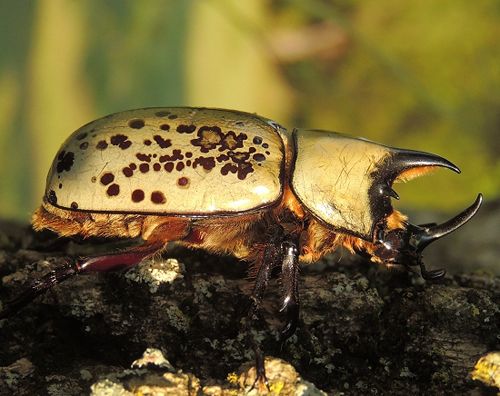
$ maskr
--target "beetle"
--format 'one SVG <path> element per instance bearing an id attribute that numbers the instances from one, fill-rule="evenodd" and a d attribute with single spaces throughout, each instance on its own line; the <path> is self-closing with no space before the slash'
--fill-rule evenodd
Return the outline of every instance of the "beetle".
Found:
<path id="1" fill-rule="evenodd" d="M 281 269 L 282 299 L 281 311 L 285 313 L 286 323 L 280 333 L 282 342 L 290 337 L 296 329 L 299 317 L 298 262 L 311 263 L 340 247 L 368 256 L 373 262 L 419 268 L 424 279 L 431 280 L 444 277 L 444 270 L 427 270 L 422 261 L 422 250 L 432 242 L 457 229 L 473 217 L 482 203 L 481 193 L 470 207 L 443 224 L 415 225 L 391 205 L 391 198 L 400 199 L 392 187 L 394 182 L 405 181 L 424 174 L 439 166 L 460 173 L 459 168 L 440 156 L 423 152 L 399 149 L 338 133 L 315 130 L 287 130 L 274 121 L 252 114 L 230 110 L 203 108 L 172 107 L 138 109 L 113 114 L 88 123 L 73 133 L 60 148 L 49 171 L 43 203 L 32 216 L 34 230 L 50 229 L 61 236 L 142 238 L 143 245 L 100 256 L 80 258 L 64 267 L 58 268 L 33 283 L 25 292 L 5 306 L 0 318 L 7 316 L 54 285 L 79 273 L 131 267 L 165 248 L 168 242 L 173 241 L 190 248 L 201 248 L 213 253 L 227 253 L 251 263 L 255 276 L 250 317 L 258 310 L 273 269 Z M 263 358 L 256 347 L 258 377 L 265 380 Z"/>

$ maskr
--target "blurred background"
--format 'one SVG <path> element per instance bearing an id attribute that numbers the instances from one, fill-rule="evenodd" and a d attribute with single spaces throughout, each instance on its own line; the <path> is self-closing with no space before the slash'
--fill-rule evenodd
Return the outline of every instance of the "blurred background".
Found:
<path id="1" fill-rule="evenodd" d="M 3 0 L 0 5 L 0 217 L 26 221 L 41 200 L 46 175 L 53 157 L 66 136 L 86 122 L 113 112 L 147 106 L 196 106 L 221 107 L 259 113 L 286 126 L 333 130 L 365 137 L 386 144 L 438 153 L 460 166 L 463 175 L 441 170 L 428 177 L 395 187 L 402 197 L 398 207 L 454 212 L 468 205 L 481 190 L 489 201 L 500 195 L 500 3 L 496 0 L 440 0 L 400 1 L 322 0 L 157 0 L 153 1 L 115 0 L 67 0 L 33 1 Z"/>

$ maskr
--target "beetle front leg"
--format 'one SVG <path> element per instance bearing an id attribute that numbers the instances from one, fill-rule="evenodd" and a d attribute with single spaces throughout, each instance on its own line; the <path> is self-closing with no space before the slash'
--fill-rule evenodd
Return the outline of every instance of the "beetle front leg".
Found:
<path id="1" fill-rule="evenodd" d="M 158 242 L 154 242 L 131 248 L 122 252 L 113 254 L 91 257 L 79 258 L 75 262 L 56 268 L 39 279 L 32 282 L 26 290 L 12 300 L 7 302 L 0 313 L 0 319 L 7 318 L 18 311 L 37 297 L 43 294 L 54 286 L 80 273 L 93 272 L 101 272 L 128 268 L 136 265 L 162 248 L 163 244 Z"/>
<path id="2" fill-rule="evenodd" d="M 281 278 L 282 282 L 283 298 L 282 307 L 280 308 L 280 312 L 284 312 L 287 322 L 286 324 L 280 333 L 280 339 L 283 344 L 287 339 L 293 335 L 297 327 L 299 316 L 299 304 L 298 281 L 298 264 L 299 252 L 297 242 L 289 240 L 282 244 L 283 255 L 282 262 Z"/>

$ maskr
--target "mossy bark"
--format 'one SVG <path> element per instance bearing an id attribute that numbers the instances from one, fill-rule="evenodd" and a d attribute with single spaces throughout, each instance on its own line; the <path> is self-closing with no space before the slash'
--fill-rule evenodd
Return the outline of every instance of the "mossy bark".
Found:
<path id="1" fill-rule="evenodd" d="M 246 280 L 246 265 L 231 258 L 212 256 L 201 252 L 173 249 L 164 255 L 165 259 L 145 263 L 126 273 L 80 275 L 59 285 L 9 319 L 0 321 L 0 393 L 26 395 L 49 393 L 53 394 L 76 395 L 90 393 L 90 386 L 106 378 L 125 378 L 131 363 L 150 347 L 161 349 L 174 368 L 196 377 L 200 384 L 199 393 L 206 386 L 232 387 L 226 377 L 241 365 L 254 361 L 243 330 L 252 282 Z M 474 394 L 489 393 L 488 388 L 469 377 L 475 363 L 486 352 L 499 349 L 500 319 L 500 277 L 482 274 L 448 275 L 441 283 L 424 283 L 417 274 L 389 271 L 345 254 L 342 260 L 332 256 L 313 266 L 300 268 L 301 319 L 297 332 L 281 349 L 276 339 L 283 319 L 279 314 L 280 288 L 278 280 L 271 281 L 262 310 L 263 320 L 255 326 L 255 334 L 267 355 L 278 357 L 291 364 L 302 378 L 329 394 Z M 26 282 L 65 262 L 68 256 L 95 254 L 115 249 L 121 244 L 103 245 L 97 240 L 79 244 L 42 234 L 35 235 L 27 227 L 1 223 L 0 228 L 0 274 L 2 278 L 0 301 L 5 302 L 21 290 Z M 150 376 L 138 376 L 146 382 Z M 440 263 L 447 268 L 454 263 Z"/>

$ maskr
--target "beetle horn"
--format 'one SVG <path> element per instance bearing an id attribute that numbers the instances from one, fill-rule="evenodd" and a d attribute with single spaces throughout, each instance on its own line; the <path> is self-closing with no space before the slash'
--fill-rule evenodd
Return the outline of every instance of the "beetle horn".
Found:
<path id="1" fill-rule="evenodd" d="M 392 180 L 399 179 L 410 179 L 419 174 L 418 170 L 413 176 L 410 171 L 415 168 L 430 168 L 438 166 L 450 169 L 457 173 L 460 173 L 460 169 L 451 162 L 440 156 L 434 154 L 411 150 L 394 149 L 392 156 L 388 165 L 388 172 Z"/>
<path id="2" fill-rule="evenodd" d="M 428 227 L 415 227 L 415 229 L 411 236 L 412 244 L 416 247 L 416 252 L 420 254 L 429 244 L 442 237 L 454 231 L 466 223 L 476 214 L 482 203 L 483 199 L 482 194 L 479 193 L 474 203 L 456 216 L 441 224 L 435 225 Z"/>

